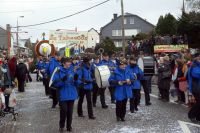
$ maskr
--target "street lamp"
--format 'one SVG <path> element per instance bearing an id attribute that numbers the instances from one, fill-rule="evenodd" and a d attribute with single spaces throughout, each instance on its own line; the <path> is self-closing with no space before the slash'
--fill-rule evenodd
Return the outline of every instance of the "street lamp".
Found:
<path id="1" fill-rule="evenodd" d="M 18 19 L 20 18 L 24 18 L 24 16 L 18 16 L 17 19 L 17 30 L 16 34 L 17 46 L 18 56 L 20 54 L 19 51 L 19 38 L 18 34 L 19 30 Z"/>

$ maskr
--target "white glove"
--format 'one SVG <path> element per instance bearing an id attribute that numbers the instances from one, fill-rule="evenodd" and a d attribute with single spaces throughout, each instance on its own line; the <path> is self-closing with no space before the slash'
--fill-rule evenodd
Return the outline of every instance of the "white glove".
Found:
<path id="1" fill-rule="evenodd" d="M 118 82 L 119 85 L 123 85 L 123 82 L 121 81 Z"/>

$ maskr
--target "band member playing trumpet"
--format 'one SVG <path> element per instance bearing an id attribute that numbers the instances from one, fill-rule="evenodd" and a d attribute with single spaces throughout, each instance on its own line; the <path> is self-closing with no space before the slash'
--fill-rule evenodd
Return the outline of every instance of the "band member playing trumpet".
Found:
<path id="1" fill-rule="evenodd" d="M 125 121 L 126 107 L 127 101 L 128 99 L 133 97 L 132 92 L 132 82 L 134 81 L 134 77 L 131 74 L 126 67 L 126 62 L 125 60 L 121 60 L 117 63 L 119 63 L 119 66 L 117 68 L 110 77 L 109 80 L 110 84 L 113 84 L 115 89 L 114 94 L 114 95 L 116 102 L 116 113 L 117 121 Z"/>

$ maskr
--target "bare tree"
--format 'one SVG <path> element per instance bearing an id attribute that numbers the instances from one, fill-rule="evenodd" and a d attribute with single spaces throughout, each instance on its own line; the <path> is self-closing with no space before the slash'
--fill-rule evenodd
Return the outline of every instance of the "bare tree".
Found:
<path id="1" fill-rule="evenodd" d="M 200 0 L 186 0 L 186 4 L 188 5 L 189 9 L 196 12 L 200 12 Z"/>

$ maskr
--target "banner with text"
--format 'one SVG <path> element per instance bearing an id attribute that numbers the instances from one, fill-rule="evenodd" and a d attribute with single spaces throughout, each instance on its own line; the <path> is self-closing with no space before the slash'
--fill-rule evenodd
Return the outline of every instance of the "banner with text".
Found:
<path id="1" fill-rule="evenodd" d="M 154 53 L 169 52 L 167 53 L 174 52 L 179 52 L 184 49 L 188 49 L 188 45 L 155 45 L 154 48 Z"/>
<path id="2" fill-rule="evenodd" d="M 74 48 L 78 48 L 80 49 L 84 47 L 87 47 L 88 37 L 88 32 L 82 31 L 77 31 L 79 32 L 73 31 L 50 31 L 49 36 L 49 42 L 50 44 L 54 44 L 56 48 L 57 47 L 60 48 L 65 47 Z"/>

